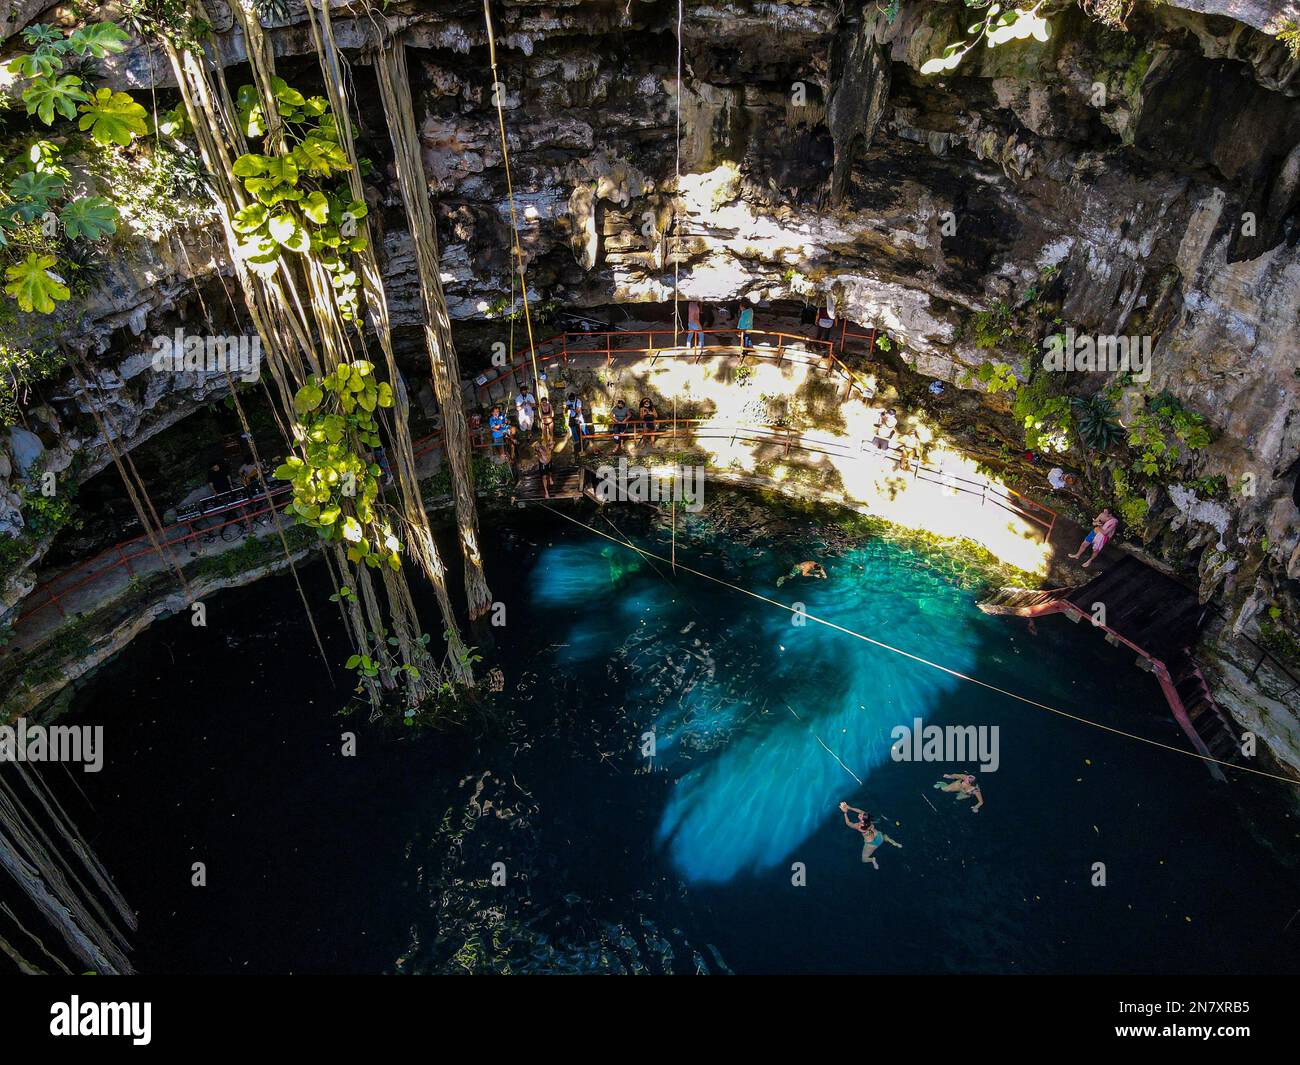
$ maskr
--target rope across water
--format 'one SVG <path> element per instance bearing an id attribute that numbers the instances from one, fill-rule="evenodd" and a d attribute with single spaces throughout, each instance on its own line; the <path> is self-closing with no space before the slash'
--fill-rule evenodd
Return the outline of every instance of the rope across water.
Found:
<path id="1" fill-rule="evenodd" d="M 1180 748 L 1099 722 L 1041 702 L 982 680 L 791 606 L 754 591 L 695 569 L 679 561 L 675 568 L 765 603 L 959 679 L 1033 707 L 1106 732 L 1204 762 L 1214 763 L 1228 769 L 1260 776 L 1294 786 L 1300 786 L 1300 782 L 1285 776 L 1224 761 Z M 620 540 L 571 516 L 543 503 L 545 509 L 595 534 L 650 558 L 665 562 L 671 561 L 627 541 Z"/>

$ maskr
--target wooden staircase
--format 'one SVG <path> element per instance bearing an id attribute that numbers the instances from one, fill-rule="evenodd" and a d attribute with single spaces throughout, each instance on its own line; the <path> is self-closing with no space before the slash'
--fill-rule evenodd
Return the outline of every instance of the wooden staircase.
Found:
<path id="1" fill-rule="evenodd" d="M 978 603 L 979 610 L 991 615 L 1003 615 L 1027 617 L 1034 617 L 1061 611 L 1060 603 L 1068 589 L 1037 590 L 1012 587 L 998 589 L 988 598 Z"/>
<path id="2" fill-rule="evenodd" d="M 1044 590 L 999 588 L 977 605 L 986 614 L 1033 618 L 1061 612 L 1077 623 L 1086 620 L 1102 631 L 1108 643 L 1127 646 L 1138 654 L 1137 664 L 1155 675 L 1172 713 L 1198 753 L 1205 758 L 1234 763 L 1240 760 L 1240 730 L 1232 717 L 1219 706 L 1190 651 L 1203 614 L 1194 592 L 1129 555 L 1079 587 Z M 1206 767 L 1217 780 L 1227 781 L 1219 765 L 1206 760 Z M 1094 620 L 1094 604 L 1106 607 L 1095 616 L 1105 618 L 1105 622 Z"/>
<path id="3" fill-rule="evenodd" d="M 1188 648 L 1184 648 L 1169 668 L 1171 680 L 1183 705 L 1188 718 L 1212 756 L 1221 760 L 1236 763 L 1241 759 L 1241 730 L 1236 721 L 1217 703 L 1203 674 Z"/>

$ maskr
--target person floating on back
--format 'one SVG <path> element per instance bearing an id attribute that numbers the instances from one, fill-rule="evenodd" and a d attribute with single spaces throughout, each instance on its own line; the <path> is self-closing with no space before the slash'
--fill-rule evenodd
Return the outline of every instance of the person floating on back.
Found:
<path id="1" fill-rule="evenodd" d="M 827 579 L 828 575 L 822 564 L 814 561 L 802 561 L 793 566 L 789 572 L 777 579 L 777 587 L 781 586 L 788 580 L 796 576 L 800 576 L 818 579 Z"/>
<path id="2" fill-rule="evenodd" d="M 984 803 L 982 793 L 976 777 L 971 774 L 944 773 L 944 779 L 937 782 L 932 786 L 936 789 L 955 794 L 957 801 L 961 801 L 974 796 L 978 802 L 970 809 L 972 813 L 978 812 Z"/>
<path id="3" fill-rule="evenodd" d="M 884 841 L 901 850 L 902 845 L 881 831 L 875 824 L 871 816 L 866 811 L 851 807 L 843 800 L 839 805 L 839 809 L 843 812 L 846 826 L 860 833 L 863 839 L 862 861 L 878 869 L 877 861 L 873 855 L 876 850 Z M 850 811 L 858 815 L 856 820 L 849 818 Z"/>

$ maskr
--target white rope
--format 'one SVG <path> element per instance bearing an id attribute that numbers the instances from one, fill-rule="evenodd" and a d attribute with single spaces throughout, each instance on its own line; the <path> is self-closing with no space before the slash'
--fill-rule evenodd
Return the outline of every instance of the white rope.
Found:
<path id="1" fill-rule="evenodd" d="M 975 685 L 1008 697 L 1029 706 L 1126 738 L 1201 761 L 1217 764 L 1231 770 L 1253 774 L 1299 787 L 1300 781 L 1284 776 L 1225 761 L 1176 747 L 1071 713 L 997 686 L 817 616 L 790 606 L 751 590 L 677 562 L 675 568 L 720 585 L 796 615 Z M 542 504 L 546 509 L 587 530 L 646 556 L 667 562 L 665 558 L 628 542 L 624 543 L 575 518 Z"/>

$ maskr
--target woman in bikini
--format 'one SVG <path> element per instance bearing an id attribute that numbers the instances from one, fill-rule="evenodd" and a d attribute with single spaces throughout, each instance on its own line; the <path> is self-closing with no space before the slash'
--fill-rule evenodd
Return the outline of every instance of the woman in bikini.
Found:
<path id="1" fill-rule="evenodd" d="M 870 815 L 863 810 L 851 807 L 844 801 L 838 805 L 844 815 L 846 826 L 860 833 L 864 841 L 861 861 L 879 869 L 873 853 L 884 841 L 901 850 L 902 845 L 881 831 L 874 823 Z M 858 815 L 856 820 L 849 818 L 850 811 Z"/>
<path id="2" fill-rule="evenodd" d="M 552 443 L 554 439 L 554 421 L 555 413 L 548 396 L 544 395 L 541 399 L 538 409 L 542 440 L 548 444 Z"/>

